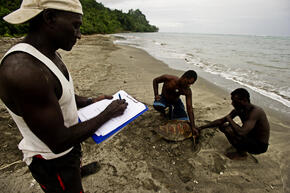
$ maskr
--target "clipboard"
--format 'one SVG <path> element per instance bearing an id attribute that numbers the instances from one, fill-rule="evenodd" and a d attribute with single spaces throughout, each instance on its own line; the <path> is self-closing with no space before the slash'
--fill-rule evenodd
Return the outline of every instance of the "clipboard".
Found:
<path id="1" fill-rule="evenodd" d="M 148 110 L 148 107 L 144 104 L 138 101 L 123 90 L 119 91 L 113 95 L 113 99 L 107 100 L 109 99 L 105 99 L 92 104 L 78 110 L 78 115 L 80 123 L 81 122 L 88 120 L 96 116 L 100 113 L 114 100 L 119 99 L 120 96 L 123 100 L 124 98 L 128 104 L 128 105 L 126 109 L 123 114 L 123 115 L 113 118 L 108 121 L 99 128 L 92 137 L 94 141 L 98 144 L 104 141 L 118 133 L 123 128 L 134 120 Z"/>

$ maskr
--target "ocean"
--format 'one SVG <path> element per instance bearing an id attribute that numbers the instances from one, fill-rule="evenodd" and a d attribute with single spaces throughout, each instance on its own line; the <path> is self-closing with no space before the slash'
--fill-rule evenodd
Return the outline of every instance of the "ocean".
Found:
<path id="1" fill-rule="evenodd" d="M 208 34 L 178 33 L 159 33 L 123 33 L 114 35 L 124 38 L 119 38 L 114 43 L 119 44 L 133 46 L 144 50 L 157 59 L 161 60 L 171 68 L 185 71 L 191 69 L 195 70 L 199 75 L 216 85 L 229 92 L 239 87 L 245 87 L 250 93 L 252 102 L 265 108 L 275 111 L 286 120 L 290 118 L 290 37 L 257 36 L 249 35 L 230 35 Z"/>

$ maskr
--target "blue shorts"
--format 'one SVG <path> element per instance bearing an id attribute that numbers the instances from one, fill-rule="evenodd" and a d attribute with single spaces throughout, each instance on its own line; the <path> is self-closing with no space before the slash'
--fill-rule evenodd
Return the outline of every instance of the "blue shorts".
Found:
<path id="1" fill-rule="evenodd" d="M 189 119 L 185 110 L 184 104 L 183 103 L 180 98 L 179 98 L 177 102 L 173 104 L 168 103 L 165 98 L 166 97 L 161 96 L 161 99 L 157 101 L 156 100 L 154 101 L 153 106 L 157 111 L 164 111 L 168 106 L 169 108 L 169 119 L 176 120 L 189 120 Z"/>

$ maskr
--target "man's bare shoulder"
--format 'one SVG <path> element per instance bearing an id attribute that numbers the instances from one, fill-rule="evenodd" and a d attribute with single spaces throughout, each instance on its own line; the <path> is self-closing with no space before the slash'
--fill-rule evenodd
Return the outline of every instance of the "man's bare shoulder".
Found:
<path id="1" fill-rule="evenodd" d="M 253 109 L 251 113 L 251 115 L 257 119 L 261 118 L 262 116 L 266 116 L 266 114 L 264 110 L 260 107 L 256 105 L 253 105 Z"/>
<path id="2" fill-rule="evenodd" d="M 163 81 L 163 82 L 167 82 L 176 81 L 178 80 L 178 77 L 173 75 L 165 74 L 163 75 L 162 75 L 159 77 L 157 78 L 159 79 Z"/>
<path id="3" fill-rule="evenodd" d="M 1 66 L 14 67 L 20 67 L 21 65 L 28 66 L 28 68 L 30 64 L 32 64 L 39 63 L 40 61 L 31 55 L 27 53 L 18 51 L 20 52 L 15 52 L 11 53 L 3 59 Z"/>
<path id="4" fill-rule="evenodd" d="M 190 87 L 188 87 L 184 89 L 184 95 L 186 96 L 190 96 L 191 97 L 192 96 L 192 92 Z"/>
<path id="5" fill-rule="evenodd" d="M 178 79 L 178 77 L 172 75 L 164 74 L 160 76 L 153 79 L 155 80 L 152 80 L 156 83 L 166 83 L 174 81 L 177 81 Z"/>
<path id="6" fill-rule="evenodd" d="M 42 63 L 37 59 L 30 55 L 26 53 L 20 52 L 16 52 L 9 55 L 3 60 L 1 65 L 0 66 L 0 81 L 2 86 L 11 86 L 15 88 L 25 88 L 26 86 L 37 85 L 43 86 L 42 83 L 46 82 L 47 78 L 47 73 L 44 72 L 44 68 Z"/>
<path id="7" fill-rule="evenodd" d="M 165 74 L 161 76 L 163 76 L 163 77 L 169 80 L 177 80 L 180 78 L 174 75 Z"/>

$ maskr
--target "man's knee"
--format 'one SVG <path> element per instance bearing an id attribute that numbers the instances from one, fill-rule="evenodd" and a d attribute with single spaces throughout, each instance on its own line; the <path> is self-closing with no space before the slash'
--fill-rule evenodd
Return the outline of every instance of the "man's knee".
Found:
<path id="1" fill-rule="evenodd" d="M 232 132 L 232 128 L 231 127 L 228 123 L 225 123 L 223 124 L 218 127 L 221 132 L 226 133 Z"/>
<path id="2" fill-rule="evenodd" d="M 224 134 L 228 140 L 230 144 L 234 146 L 235 148 L 239 148 L 240 145 L 242 140 L 243 140 L 243 137 L 236 134 L 233 129 L 231 125 L 227 124 L 222 124 L 224 125 L 219 126 L 219 130 L 224 133 Z"/>
<path id="3" fill-rule="evenodd" d="M 166 105 L 163 100 L 155 100 L 153 104 L 154 109 L 160 112 L 164 112 L 166 108 Z"/>

